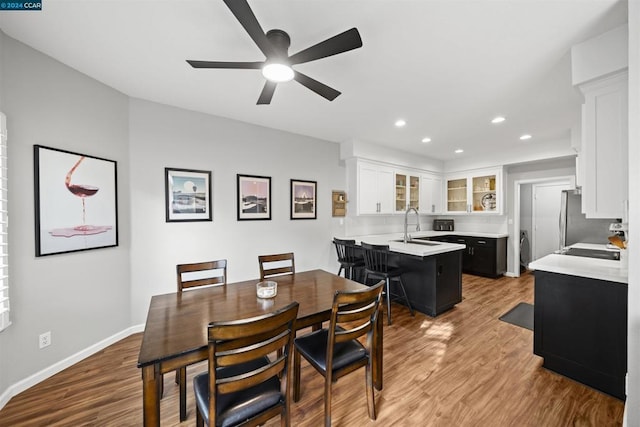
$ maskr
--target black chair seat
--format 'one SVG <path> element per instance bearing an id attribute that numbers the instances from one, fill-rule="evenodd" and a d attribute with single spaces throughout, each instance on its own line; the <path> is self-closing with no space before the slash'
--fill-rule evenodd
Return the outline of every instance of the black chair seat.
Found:
<path id="1" fill-rule="evenodd" d="M 328 329 L 322 329 L 295 339 L 295 347 L 304 357 L 308 361 L 318 370 L 326 372 L 326 357 L 328 341 Z M 333 371 L 339 370 L 360 360 L 367 359 L 368 353 L 362 344 L 355 340 L 340 343 L 336 343 L 334 347 L 333 360 Z"/>
<path id="2" fill-rule="evenodd" d="M 267 381 L 247 389 L 232 393 L 219 395 L 216 407 L 216 427 L 225 427 L 234 426 L 248 419 L 281 402 L 282 396 L 280 388 L 280 382 L 276 376 Z M 209 373 L 204 373 L 194 377 L 194 389 L 196 400 L 196 404 L 204 418 L 205 425 L 209 425 L 208 409 L 209 401 Z M 218 378 L 226 378 L 241 374 L 268 365 L 268 359 L 265 357 L 243 364 L 218 369 Z"/>
<path id="3" fill-rule="evenodd" d="M 395 278 L 401 276 L 405 271 L 399 267 L 394 267 L 388 266 L 387 271 L 381 272 L 383 271 L 370 270 L 365 268 L 365 273 L 367 273 L 369 277 L 374 278 Z"/>

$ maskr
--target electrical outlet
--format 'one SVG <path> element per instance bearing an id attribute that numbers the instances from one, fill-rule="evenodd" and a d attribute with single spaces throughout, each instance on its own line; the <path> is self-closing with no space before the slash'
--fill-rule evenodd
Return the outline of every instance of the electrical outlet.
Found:
<path id="1" fill-rule="evenodd" d="M 39 335 L 39 348 L 41 349 L 50 345 L 51 345 L 51 333 L 52 332 L 48 331 L 44 333 Z"/>

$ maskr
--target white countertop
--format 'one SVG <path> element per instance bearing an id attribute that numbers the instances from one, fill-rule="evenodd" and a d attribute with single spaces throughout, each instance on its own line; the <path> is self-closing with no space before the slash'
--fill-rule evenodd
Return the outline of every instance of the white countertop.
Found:
<path id="1" fill-rule="evenodd" d="M 628 283 L 628 268 L 621 268 L 621 261 L 575 256 L 555 254 L 551 254 L 530 263 L 529 266 L 530 269 L 602 280 L 623 283 Z M 571 247 L 591 249 L 612 250 L 606 245 L 584 244 L 576 244 Z"/>
<path id="2" fill-rule="evenodd" d="M 406 243 L 394 241 L 403 239 L 403 233 L 388 233 L 390 234 L 370 235 L 343 237 L 345 239 L 354 239 L 358 245 L 363 242 L 371 244 L 388 245 L 390 250 L 394 252 L 424 257 L 459 250 L 465 249 L 466 246 L 462 244 L 455 244 L 443 242 L 429 242 L 435 245 L 425 245 L 417 243 Z M 427 237 L 441 235 L 450 235 L 454 232 L 427 232 L 418 232 L 408 233 L 413 237 Z M 436 234 L 427 234 L 429 233 L 438 233 Z"/>

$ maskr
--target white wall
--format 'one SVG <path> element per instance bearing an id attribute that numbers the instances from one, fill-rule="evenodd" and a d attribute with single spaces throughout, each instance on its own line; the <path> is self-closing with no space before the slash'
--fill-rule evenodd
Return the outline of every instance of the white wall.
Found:
<path id="1" fill-rule="evenodd" d="M 9 164 L 8 176 L 10 236 L 9 268 L 11 276 L 10 289 L 12 325 L 0 334 L 0 396 L 11 385 L 130 326 L 129 281 L 129 247 L 130 239 L 127 135 L 128 121 L 128 97 L 63 65 L 0 33 L 2 44 L 2 108 L 7 117 Z M 33 144 L 38 144 L 96 156 L 117 161 L 120 243 L 118 247 L 35 258 L 34 209 Z M 46 331 L 52 331 L 52 345 L 42 350 L 38 349 L 38 335 Z"/>
<path id="2" fill-rule="evenodd" d="M 259 277 L 257 255 L 291 251 L 295 253 L 296 271 L 323 268 L 337 272 L 338 266 L 331 239 L 344 233 L 340 220 L 331 216 L 331 190 L 345 190 L 345 171 L 339 160 L 339 145 L 328 142 L 140 100 L 132 99 L 130 103 L 131 219 L 133 232 L 131 252 L 132 273 L 131 280 L 132 324 L 144 323 L 151 295 L 175 291 L 175 264 L 224 258 L 228 261 L 228 277 L 231 282 Z M 213 171 L 213 222 L 165 223 L 164 167 Z M 238 173 L 272 177 L 272 219 L 268 221 L 236 221 L 236 177 Z M 317 220 L 290 220 L 290 179 L 317 181 L 318 197 Z"/>
<path id="3" fill-rule="evenodd" d="M 640 3 L 636 1 L 630 1 L 628 5 L 629 9 L 629 153 L 629 246 L 629 281 L 628 304 L 628 369 L 629 375 L 626 405 L 628 426 L 640 426 L 640 420 L 640 170 L 638 166 L 640 162 L 640 90 Z"/>

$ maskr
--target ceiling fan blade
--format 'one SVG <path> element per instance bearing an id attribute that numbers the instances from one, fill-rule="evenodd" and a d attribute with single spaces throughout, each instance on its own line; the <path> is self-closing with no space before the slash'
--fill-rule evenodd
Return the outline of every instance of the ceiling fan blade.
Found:
<path id="1" fill-rule="evenodd" d="M 275 52 L 272 45 L 267 38 L 252 10 L 246 0 L 224 0 L 225 3 L 246 31 L 266 57 L 271 57 Z"/>
<path id="2" fill-rule="evenodd" d="M 267 80 L 265 84 L 258 100 L 257 105 L 270 104 L 272 98 L 277 84 L 278 83 Z"/>
<path id="3" fill-rule="evenodd" d="M 301 73 L 294 70 L 294 79 L 301 84 L 311 90 L 330 101 L 332 101 L 342 93 L 324 84 Z"/>
<path id="4" fill-rule="evenodd" d="M 289 59 L 291 64 L 299 64 L 323 58 L 341 53 L 358 48 L 362 47 L 362 41 L 359 33 L 356 28 L 353 28 L 344 32 L 290 56 Z"/>
<path id="5" fill-rule="evenodd" d="M 233 62 L 211 61 L 185 60 L 194 68 L 207 68 L 230 69 L 258 69 L 263 68 L 264 62 Z"/>

